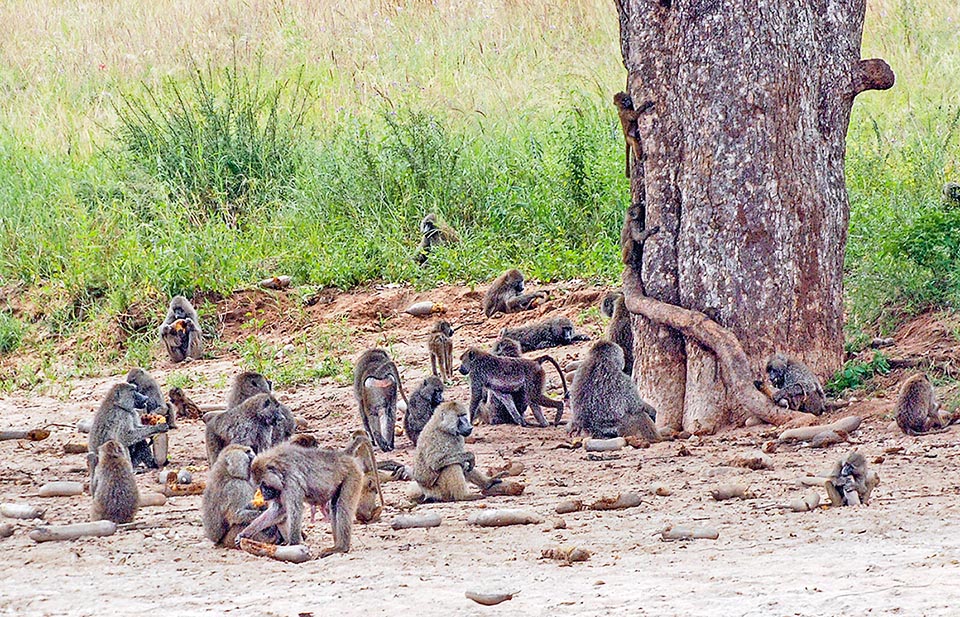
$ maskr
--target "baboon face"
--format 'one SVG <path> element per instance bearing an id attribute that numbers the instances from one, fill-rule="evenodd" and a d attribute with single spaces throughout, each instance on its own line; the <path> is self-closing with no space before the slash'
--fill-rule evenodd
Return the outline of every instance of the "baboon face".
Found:
<path id="1" fill-rule="evenodd" d="M 283 485 L 283 476 L 279 471 L 272 467 L 264 466 L 254 459 L 251 469 L 251 473 L 254 484 L 258 486 L 265 501 L 271 501 L 279 499 L 282 493 Z"/>
<path id="2" fill-rule="evenodd" d="M 132 411 L 139 409 L 145 409 L 148 402 L 147 398 L 138 392 L 135 385 L 128 383 L 122 383 L 114 386 L 114 400 L 116 405 L 124 409 Z"/>
<path id="3" fill-rule="evenodd" d="M 778 353 L 770 357 L 767 363 L 766 370 L 771 383 L 778 388 L 782 388 L 785 380 L 787 366 L 788 362 L 786 356 Z"/>
<path id="4" fill-rule="evenodd" d="M 617 106 L 623 109 L 633 109 L 633 104 L 632 97 L 625 93 L 617 93 L 614 97 L 615 101 L 614 101 Z"/>
<path id="5" fill-rule="evenodd" d="M 454 331 L 451 325 L 446 320 L 442 320 L 437 322 L 435 329 L 438 332 L 442 333 L 450 338 L 454 335 Z"/>
<path id="6" fill-rule="evenodd" d="M 378 499 L 378 492 L 374 475 L 376 471 L 365 475 L 363 486 L 357 508 L 356 516 L 359 521 L 363 523 L 368 523 L 373 522 L 379 519 L 382 509 Z"/>
<path id="7" fill-rule="evenodd" d="M 436 220 L 436 216 L 432 213 L 425 216 L 421 223 L 420 230 L 423 235 L 428 235 L 432 232 L 437 229 Z"/>
<path id="8" fill-rule="evenodd" d="M 854 475 L 852 476 L 860 475 L 866 464 L 865 458 L 858 452 L 854 452 L 847 456 L 846 460 L 843 465 L 841 471 L 841 475 L 848 476 Z"/>
<path id="9" fill-rule="evenodd" d="M 458 370 L 462 375 L 468 375 L 471 370 L 473 359 L 474 350 L 468 350 L 462 354 L 460 360 L 461 364 Z"/>
<path id="10" fill-rule="evenodd" d="M 465 437 L 472 433 L 472 426 L 470 422 L 468 412 L 465 406 L 454 402 L 448 402 L 437 409 L 435 413 L 440 414 L 440 419 L 439 428 L 443 431 L 448 433 Z"/>
<path id="11" fill-rule="evenodd" d="M 435 389 L 431 398 L 431 403 L 434 407 L 440 405 L 443 401 L 443 392 L 442 388 Z"/>

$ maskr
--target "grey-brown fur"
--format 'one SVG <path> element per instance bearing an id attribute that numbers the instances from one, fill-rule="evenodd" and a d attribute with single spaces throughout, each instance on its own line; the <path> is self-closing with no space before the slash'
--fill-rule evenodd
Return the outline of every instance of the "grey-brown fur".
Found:
<path id="1" fill-rule="evenodd" d="M 292 416 L 291 412 L 271 394 L 257 394 L 237 406 L 222 412 L 208 412 L 203 418 L 206 425 L 206 446 L 209 464 L 214 465 L 221 450 L 229 444 L 240 444 L 250 446 L 256 454 L 263 451 L 289 437 L 276 429 L 283 425 L 287 416 Z"/>
<path id="2" fill-rule="evenodd" d="M 100 445 L 94 463 L 95 468 L 91 482 L 92 505 L 91 520 L 108 520 L 118 523 L 127 523 L 132 521 L 138 509 L 139 494 L 134 475 L 128 449 L 116 440 L 110 439 Z"/>
<path id="3" fill-rule="evenodd" d="M 772 394 L 772 399 L 775 404 L 789 409 L 813 414 L 818 416 L 822 414 L 826 407 L 826 399 L 824 391 L 818 379 L 809 368 L 798 359 L 779 353 L 771 355 L 766 364 L 766 372 L 771 383 L 776 390 Z"/>
<path id="4" fill-rule="evenodd" d="M 416 446 L 420 434 L 438 405 L 443 402 L 444 386 L 442 381 L 436 376 L 427 376 L 412 393 L 408 401 L 408 406 L 404 416 L 403 424 L 405 433 L 410 439 L 412 443 Z"/>
<path id="5" fill-rule="evenodd" d="M 459 237 L 455 230 L 443 221 L 434 213 L 429 213 L 422 220 L 420 227 L 420 231 L 422 235 L 422 239 L 417 251 L 416 262 L 421 265 L 425 263 L 434 246 L 454 244 L 459 242 Z"/>
<path id="6" fill-rule="evenodd" d="M 634 361 L 634 340 L 630 314 L 626 307 L 623 292 L 610 292 L 602 300 L 600 310 L 603 315 L 611 319 L 607 329 L 607 338 L 621 347 L 624 357 L 624 373 L 632 376 Z"/>
<path id="7" fill-rule="evenodd" d="M 939 410 L 939 406 L 933 386 L 928 377 L 923 373 L 912 375 L 901 386 L 895 409 L 896 421 L 903 432 L 909 435 L 919 435 L 933 430 L 942 428 L 946 423 Z"/>
<path id="8" fill-rule="evenodd" d="M 486 316 L 491 318 L 496 312 L 510 313 L 528 310 L 535 306 L 536 301 L 546 297 L 545 292 L 536 292 L 524 294 L 524 278 L 521 272 L 515 269 L 510 269 L 501 274 L 491 285 L 484 296 L 482 306 Z"/>
<path id="9" fill-rule="evenodd" d="M 88 440 L 88 448 L 91 458 L 95 458 L 100 446 L 109 440 L 116 440 L 129 450 L 132 464 L 142 463 L 155 469 L 158 465 L 154 459 L 147 440 L 157 433 L 166 432 L 169 427 L 162 423 L 152 426 L 143 426 L 140 414 L 145 413 L 146 397 L 139 393 L 135 385 L 124 382 L 114 385 L 107 394 L 94 416 Z M 94 471 L 94 467 L 91 461 L 90 468 L 91 478 Z"/>
<path id="10" fill-rule="evenodd" d="M 960 183 L 952 182 L 948 182 L 943 185 L 942 196 L 944 201 L 952 208 L 960 206 Z"/>
<path id="11" fill-rule="evenodd" d="M 184 296 L 175 296 L 171 300 L 166 317 L 159 329 L 160 335 L 171 361 L 178 363 L 188 359 L 201 359 L 203 352 L 203 337 L 198 315 L 191 303 Z"/>
<path id="12" fill-rule="evenodd" d="M 448 381 L 453 373 L 453 345 L 452 338 L 454 334 L 454 329 L 446 320 L 438 320 L 428 338 L 428 347 L 433 375 L 439 375 L 444 381 Z"/>
<path id="13" fill-rule="evenodd" d="M 486 389 L 484 400 L 479 411 L 481 421 L 491 425 L 498 424 L 516 424 L 509 408 L 501 402 L 500 397 Z M 494 355 L 504 357 L 522 358 L 521 344 L 512 338 L 503 338 L 503 334 L 496 342 L 492 351 Z M 526 410 L 524 394 L 521 390 L 511 393 L 514 408 L 522 417 Z"/>
<path id="14" fill-rule="evenodd" d="M 262 510 L 255 508 L 252 504 L 256 489 L 250 478 L 250 466 L 256 454 L 249 446 L 238 444 L 231 444 L 223 448 L 207 476 L 207 482 L 204 490 L 201 509 L 204 535 L 218 546 L 234 549 L 236 537 L 246 526 L 261 514 Z M 276 526 L 271 526 L 264 530 L 255 540 L 276 544 L 282 540 Z"/>
<path id="15" fill-rule="evenodd" d="M 567 345 L 590 340 L 589 336 L 575 332 L 575 326 L 569 318 L 559 317 L 540 322 L 515 328 L 504 328 L 500 334 L 500 338 L 507 338 L 515 340 L 520 344 L 522 352 L 526 352 L 554 347 Z"/>
<path id="16" fill-rule="evenodd" d="M 353 432 L 351 441 L 343 451 L 346 454 L 355 457 L 363 475 L 362 487 L 356 511 L 356 521 L 365 524 L 378 521 L 382 511 L 386 504 L 383 495 L 379 477 L 378 466 L 372 444 L 369 438 L 363 430 L 358 430 Z"/>
<path id="17" fill-rule="evenodd" d="M 227 396 L 226 404 L 226 408 L 230 409 L 239 405 L 249 398 L 258 394 L 268 394 L 272 392 L 272 383 L 259 373 L 248 371 L 241 373 L 234 378 Z"/>
<path id="18" fill-rule="evenodd" d="M 825 487 L 831 502 L 835 506 L 868 504 L 873 490 L 879 483 L 879 477 L 877 473 L 869 470 L 865 457 L 857 451 L 852 451 L 835 464 Z"/>
<path id="19" fill-rule="evenodd" d="M 638 435 L 649 441 L 659 441 L 659 436 L 655 424 L 656 410 L 642 400 L 631 379 L 623 371 L 623 350 L 611 341 L 601 340 L 594 344 L 576 371 L 571 388 L 571 403 L 573 415 L 568 427 L 570 434 L 587 433 L 596 438 Z"/>
<path id="20" fill-rule="evenodd" d="M 140 393 L 148 399 L 146 406 L 147 412 L 163 415 L 169 428 L 177 428 L 176 421 L 176 409 L 173 405 L 168 403 L 157 381 L 142 368 L 133 368 L 127 374 L 126 381 L 134 385 Z"/>
<path id="21" fill-rule="evenodd" d="M 354 393 L 359 406 L 363 426 L 371 440 L 384 452 L 392 450 L 394 446 L 397 396 L 398 392 L 405 402 L 409 404 L 404 392 L 397 367 L 385 350 L 374 348 L 365 351 L 357 361 L 354 374 Z"/>

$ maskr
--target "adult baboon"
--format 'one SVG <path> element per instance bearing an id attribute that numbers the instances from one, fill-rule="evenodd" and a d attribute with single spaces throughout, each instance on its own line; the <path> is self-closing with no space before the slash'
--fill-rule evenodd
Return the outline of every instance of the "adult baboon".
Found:
<path id="1" fill-rule="evenodd" d="M 171 361 L 178 363 L 188 359 L 201 359 L 203 351 L 203 338 L 198 315 L 191 303 L 184 296 L 175 296 L 171 300 L 166 317 L 159 329 L 160 335 Z"/>
<path id="2" fill-rule="evenodd" d="M 147 398 L 146 409 L 148 413 L 156 413 L 162 415 L 170 428 L 176 428 L 176 408 L 167 402 L 157 381 L 142 368 L 133 368 L 127 374 L 126 381 L 134 385 L 139 393 Z"/>
<path id="3" fill-rule="evenodd" d="M 420 230 L 422 235 L 422 239 L 418 249 L 416 260 L 418 264 L 423 265 L 427 260 L 429 254 L 435 245 L 447 245 L 459 242 L 459 237 L 455 230 L 443 221 L 434 213 L 429 213 L 423 219 L 420 226 Z"/>
<path id="4" fill-rule="evenodd" d="M 239 405 L 249 398 L 258 394 L 268 394 L 272 393 L 272 383 L 262 375 L 258 373 L 250 371 L 246 371 L 239 374 L 234 378 L 227 396 L 226 405 L 226 409 L 230 409 Z"/>
<path id="5" fill-rule="evenodd" d="M 573 344 L 579 342 L 591 340 L 589 336 L 575 332 L 575 326 L 569 318 L 559 317 L 532 324 L 515 328 L 504 328 L 500 333 L 500 337 L 516 340 L 520 345 L 523 352 Z"/>
<path id="6" fill-rule="evenodd" d="M 169 428 L 167 424 L 161 423 L 151 426 L 144 426 L 140 416 L 146 410 L 147 398 L 138 392 L 135 385 L 124 382 L 114 385 L 106 395 L 100 407 L 94 416 L 88 438 L 88 447 L 91 479 L 94 471 L 93 462 L 101 445 L 110 440 L 115 440 L 130 450 L 132 464 L 140 462 L 151 468 L 159 467 L 153 457 L 148 441 L 154 434 L 166 432 Z"/>
<path id="7" fill-rule="evenodd" d="M 252 504 L 256 489 L 250 478 L 250 467 L 255 455 L 249 446 L 238 444 L 230 444 L 221 450 L 217 459 L 209 472 L 202 502 L 202 522 L 205 536 L 220 547 L 234 548 L 236 537 L 245 527 L 262 513 L 262 509 L 256 508 Z M 270 526 L 263 530 L 254 540 L 278 544 L 282 539 L 276 526 Z"/>
<path id="8" fill-rule="evenodd" d="M 402 385 L 397 367 L 385 350 L 376 348 L 365 351 L 357 361 L 354 378 L 354 393 L 359 405 L 362 423 L 370 438 L 384 452 L 394 449 L 397 392 L 409 407 Z"/>
<path id="9" fill-rule="evenodd" d="M 879 477 L 877 473 L 868 469 L 865 457 L 857 451 L 852 451 L 836 463 L 830 475 L 830 479 L 824 485 L 833 506 L 848 505 L 859 505 L 869 503 L 872 492 L 879 483 Z"/>
<path id="10" fill-rule="evenodd" d="M 279 434 L 278 427 L 283 426 L 288 416 L 292 417 L 290 411 L 271 394 L 259 394 L 249 398 L 239 405 L 223 412 L 210 412 L 204 415 L 203 419 L 206 425 L 206 445 L 209 465 L 214 465 L 220 452 L 226 445 L 235 443 L 250 446 L 256 454 L 290 437 Z"/>
<path id="11" fill-rule="evenodd" d="M 918 435 L 943 428 L 947 424 L 946 419 L 940 413 L 939 406 L 933 386 L 926 374 L 919 373 L 911 376 L 901 386 L 895 409 L 896 420 L 898 425 L 905 434 L 912 435 Z"/>
<path id="12" fill-rule="evenodd" d="M 826 399 L 824 391 L 818 379 L 808 367 L 799 360 L 777 352 L 768 358 L 766 366 L 766 372 L 771 384 L 777 390 L 771 391 L 761 382 L 757 383 L 758 387 L 770 396 L 775 404 L 789 409 L 813 414 L 818 416 L 822 414 L 826 407 Z"/>
<path id="13" fill-rule="evenodd" d="M 439 375 L 444 381 L 448 381 L 453 373 L 453 366 L 452 353 L 453 347 L 452 338 L 454 334 L 454 329 L 446 320 L 438 320 L 429 336 L 427 345 L 430 357 L 433 375 Z"/>
<path id="14" fill-rule="evenodd" d="M 138 508 L 139 495 L 128 450 L 118 440 L 110 439 L 100 445 L 96 455 L 92 455 L 94 471 L 90 487 L 92 498 L 92 513 L 91 520 L 108 520 L 118 523 L 126 523 L 132 521 Z"/>
<path id="15" fill-rule="evenodd" d="M 547 294 L 543 292 L 523 293 L 524 287 L 524 277 L 518 269 L 510 269 L 501 274 L 491 285 L 485 294 L 483 300 L 483 309 L 486 316 L 490 317 L 499 312 L 508 313 L 524 311 L 533 308 L 538 300 L 546 298 Z"/>
<path id="16" fill-rule="evenodd" d="M 500 395 L 486 389 L 483 403 L 479 411 L 479 418 L 481 422 L 488 424 L 517 424 L 509 408 L 500 401 Z M 522 354 L 520 343 L 511 338 L 503 338 L 503 334 L 496 342 L 492 351 L 495 356 L 521 358 Z M 526 411 L 526 404 L 523 390 L 518 390 L 510 394 L 513 401 L 513 407 L 522 419 Z"/>
<path id="17" fill-rule="evenodd" d="M 600 310 L 601 314 L 611 319 L 607 329 L 607 338 L 621 347 L 624 357 L 624 367 L 623 372 L 628 375 L 632 375 L 634 360 L 633 349 L 634 341 L 630 315 L 626 307 L 623 292 L 610 292 L 602 300 Z"/>
<path id="18" fill-rule="evenodd" d="M 437 376 L 428 376 L 420 384 L 409 399 L 403 422 L 404 431 L 416 447 L 418 438 L 424 427 L 429 420 L 437 406 L 443 402 L 444 388 L 443 382 Z"/>

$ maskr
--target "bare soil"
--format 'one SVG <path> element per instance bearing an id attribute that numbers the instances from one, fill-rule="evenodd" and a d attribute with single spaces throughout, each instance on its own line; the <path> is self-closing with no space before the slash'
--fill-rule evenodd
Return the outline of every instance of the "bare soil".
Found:
<path id="1" fill-rule="evenodd" d="M 214 547 L 203 536 L 199 515 L 200 497 L 180 497 L 137 513 L 142 528 L 99 538 L 36 545 L 26 534 L 37 522 L 4 519 L 16 527 L 13 536 L 0 540 L 0 615 L 92 615 L 149 613 L 156 615 L 382 615 L 602 615 L 627 612 L 640 615 L 956 615 L 960 609 L 960 555 L 957 429 L 920 438 L 903 436 L 891 422 L 890 413 L 903 370 L 880 379 L 870 397 L 823 418 L 824 423 L 855 412 L 867 418 L 850 443 L 825 449 L 783 444 L 772 454 L 774 469 L 759 472 L 727 465 L 736 455 L 756 450 L 778 433 L 766 426 L 590 456 L 584 450 L 557 448 L 569 441 L 562 427 L 477 426 L 473 448 L 482 467 L 495 467 L 514 460 L 524 464 L 525 494 L 466 503 L 420 505 L 415 511 L 440 513 L 444 523 L 435 529 L 392 531 L 390 524 L 405 502 L 405 482 L 385 484 L 388 506 L 380 522 L 356 526 L 351 553 L 295 565 Z M 409 391 L 430 369 L 423 336 L 434 320 L 397 313 L 416 300 L 431 299 L 445 304 L 447 320 L 463 325 L 455 337 L 455 356 L 471 345 L 489 346 L 501 328 L 548 316 L 569 316 L 593 337 L 603 332 L 593 308 L 605 290 L 572 284 L 551 287 L 552 299 L 534 312 L 483 320 L 477 291 L 452 286 L 418 294 L 407 287 L 325 294 L 302 315 L 285 294 L 242 293 L 221 302 L 223 340 L 249 335 L 241 326 L 254 308 L 265 324 L 259 334 L 281 343 L 308 325 L 342 319 L 356 330 L 354 358 L 367 346 L 389 342 Z M 90 415 L 117 376 L 73 381 L 68 403 L 42 396 L 14 395 L 0 400 L 3 427 L 30 428 L 54 423 L 52 437 L 38 443 L 0 441 L 0 501 L 37 504 L 46 508 L 45 521 L 56 524 L 88 520 L 89 496 L 39 499 L 36 489 L 50 480 L 86 480 L 84 454 L 63 455 L 64 444 L 85 441 L 72 426 Z M 825 470 L 854 446 L 865 454 L 882 481 L 870 505 L 790 513 L 781 506 L 803 492 L 797 478 Z M 341 447 L 359 423 L 350 386 L 326 379 L 316 385 L 278 390 L 280 397 L 306 419 L 323 446 Z M 943 368 L 956 352 L 955 323 L 950 315 L 928 315 L 898 331 L 888 356 L 936 354 Z M 172 467 L 196 466 L 199 480 L 205 470 L 202 422 L 187 419 L 170 435 Z M 162 383 L 173 370 L 207 376 L 205 383 L 226 383 L 241 368 L 239 358 L 223 352 L 216 358 L 175 367 L 160 359 L 152 372 Z M 469 514 L 483 508 L 526 508 L 545 519 L 537 525 L 484 529 L 467 526 Z M 566 498 L 590 501 L 628 491 L 641 493 L 644 503 L 628 510 L 555 515 L 554 507 Z M 663 542 L 657 533 L 669 525 L 707 525 L 720 531 L 718 541 Z M 539 558 L 544 548 L 577 545 L 593 553 L 588 561 L 571 565 Z M 748 484 L 755 499 L 714 502 L 708 490 L 728 481 Z M 464 592 L 519 592 L 504 604 L 486 608 L 465 598 Z M 313 552 L 330 543 L 329 524 L 319 519 L 306 527 Z M 198 404 L 221 403 L 225 387 L 187 391 Z M 415 452 L 404 435 L 389 457 L 410 464 Z M 550 350 L 561 363 L 577 357 L 588 344 Z M 468 401 L 469 384 L 458 376 L 447 397 Z M 159 490 L 155 471 L 137 476 L 141 492 Z M 667 497 L 653 494 L 658 484 L 668 489 Z"/>

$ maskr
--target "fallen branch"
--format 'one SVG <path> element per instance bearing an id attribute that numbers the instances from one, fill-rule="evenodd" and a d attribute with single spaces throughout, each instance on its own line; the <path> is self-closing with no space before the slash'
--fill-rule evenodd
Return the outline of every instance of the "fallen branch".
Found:
<path id="1" fill-rule="evenodd" d="M 296 563 L 302 563 L 312 559 L 309 548 L 305 545 L 276 545 L 254 541 L 248 538 L 242 538 L 240 541 L 240 548 L 246 552 L 256 556 L 267 557 L 281 561 Z"/>
<path id="2" fill-rule="evenodd" d="M 116 532 L 117 524 L 108 520 L 100 520 L 91 522 L 63 525 L 40 526 L 29 533 L 29 537 L 37 543 L 52 541 L 66 541 L 89 536 L 94 537 L 109 536 Z"/>
<path id="3" fill-rule="evenodd" d="M 0 431 L 0 441 L 11 440 L 21 440 L 40 441 L 48 438 L 51 434 L 49 430 L 43 429 L 31 429 L 33 430 L 21 431 L 12 430 L 8 431 Z"/>
<path id="4" fill-rule="evenodd" d="M 827 425 L 822 425 L 796 428 L 783 431 L 778 438 L 779 442 L 800 441 L 807 441 L 812 439 L 822 432 L 832 431 L 838 433 L 842 431 L 847 434 L 852 433 L 858 429 L 862 421 L 860 417 L 856 416 L 848 416 Z"/>
<path id="5" fill-rule="evenodd" d="M 475 512 L 468 517 L 468 524 L 484 527 L 496 527 L 514 525 L 538 524 L 542 522 L 541 518 L 533 512 L 517 509 L 505 509 L 503 510 L 494 510 Z"/>
<path id="6" fill-rule="evenodd" d="M 442 521 L 442 517 L 434 513 L 424 514 L 402 515 L 396 517 L 391 524 L 391 528 L 395 530 L 418 528 L 430 528 L 439 526 Z"/>
<path id="7" fill-rule="evenodd" d="M 695 527 L 671 526 L 660 532 L 661 538 L 664 541 L 686 540 L 699 539 L 709 539 L 714 540 L 718 539 L 719 534 L 716 529 L 708 527 Z"/>

